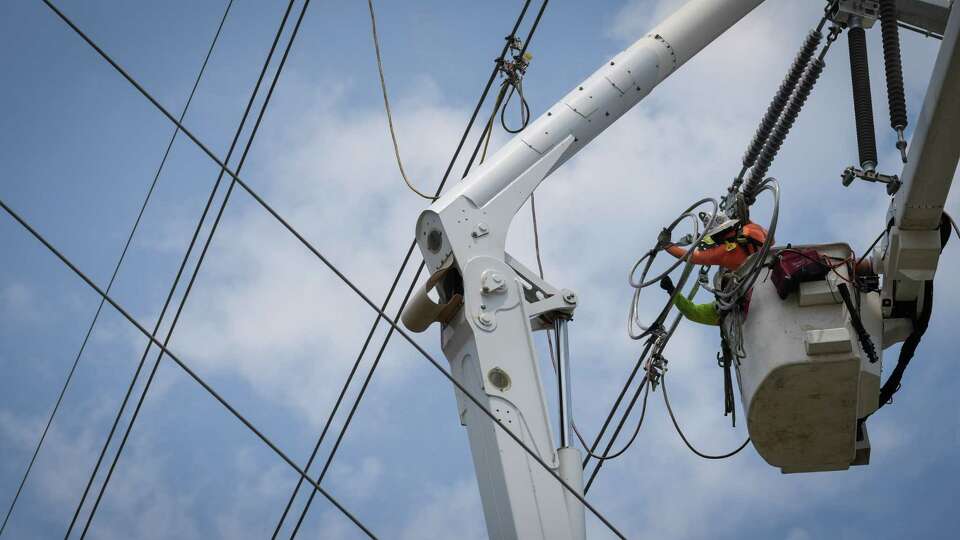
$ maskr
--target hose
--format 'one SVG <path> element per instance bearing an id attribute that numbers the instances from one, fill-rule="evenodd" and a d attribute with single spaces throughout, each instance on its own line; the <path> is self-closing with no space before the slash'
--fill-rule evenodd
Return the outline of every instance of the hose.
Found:
<path id="1" fill-rule="evenodd" d="M 878 162 L 869 72 L 867 48 L 865 30 L 861 27 L 851 27 L 848 32 L 848 39 L 854 109 L 860 164 L 864 171 L 870 171 L 875 170 Z"/>

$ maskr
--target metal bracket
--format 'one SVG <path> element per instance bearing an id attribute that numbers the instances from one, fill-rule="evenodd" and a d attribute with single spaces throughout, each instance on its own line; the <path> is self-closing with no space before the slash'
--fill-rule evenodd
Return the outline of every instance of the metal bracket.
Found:
<path id="1" fill-rule="evenodd" d="M 870 182 L 886 184 L 886 190 L 889 195 L 894 196 L 903 184 L 897 175 L 887 175 L 879 173 L 874 170 L 865 171 L 855 167 L 851 166 L 845 169 L 841 176 L 842 182 L 845 187 L 849 187 L 856 179 L 858 179 Z"/>

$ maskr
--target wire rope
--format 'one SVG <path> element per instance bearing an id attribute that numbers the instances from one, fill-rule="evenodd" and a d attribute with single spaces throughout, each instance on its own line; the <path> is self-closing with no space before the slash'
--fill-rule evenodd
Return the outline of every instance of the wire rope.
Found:
<path id="1" fill-rule="evenodd" d="M 22 478 L 0 526 L 1 537 L 30 474 L 50 428 L 78 366 L 87 344 L 99 319 L 105 300 L 101 299 L 70 368 Z M 114 283 L 147 207 L 151 199 L 177 136 L 180 132 L 179 127 L 175 127 L 153 179 L 148 189 L 133 225 L 129 233 L 105 290 L 108 294 L 112 289 Z M 182 123 L 191 104 L 230 11 L 235 0 L 229 0 L 211 42 L 179 118 Z"/>

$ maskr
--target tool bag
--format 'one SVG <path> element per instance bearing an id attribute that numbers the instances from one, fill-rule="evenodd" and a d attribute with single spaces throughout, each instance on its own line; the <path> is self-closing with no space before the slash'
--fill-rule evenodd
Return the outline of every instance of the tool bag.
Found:
<path id="1" fill-rule="evenodd" d="M 795 249 L 789 248 L 781 251 L 775 256 L 771 278 L 781 299 L 785 299 L 792 293 L 799 289 L 800 283 L 825 279 L 828 271 L 828 266 L 823 261 L 823 257 L 818 251 L 810 249 Z"/>

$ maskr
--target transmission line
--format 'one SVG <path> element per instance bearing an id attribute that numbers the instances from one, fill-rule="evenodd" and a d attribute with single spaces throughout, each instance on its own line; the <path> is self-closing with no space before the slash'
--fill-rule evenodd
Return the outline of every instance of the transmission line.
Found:
<path id="1" fill-rule="evenodd" d="M 526 0 L 517 18 L 482 92 L 439 185 L 435 192 L 434 198 L 438 197 L 446 183 L 467 138 L 495 80 L 500 62 L 504 59 L 509 50 L 509 45 L 519 28 L 532 0 Z M 322 443 L 368 348 L 382 317 L 379 313 L 375 318 L 347 378 L 344 383 L 307 462 L 306 469 L 311 467 Z M 395 275 L 385 299 L 381 305 L 380 311 L 386 311 L 399 282 L 416 247 L 415 238 L 411 243 Z M 272 538 L 276 539 L 303 482 L 299 481 L 294 488 L 274 531 Z M 411 282 L 411 289 L 418 280 L 425 265 L 421 262 Z M 401 313 L 411 293 L 408 291 L 397 314 Z M 368 374 L 367 379 L 372 376 Z"/>
<path id="2" fill-rule="evenodd" d="M 323 466 L 319 479 L 323 479 L 332 462 L 361 402 L 393 334 L 402 313 L 413 292 L 421 274 L 425 268 L 425 264 L 422 260 L 400 305 L 377 354 L 374 359 L 334 444 Z M 507 54 L 531 2 L 528 0 L 524 5 L 502 51 L 466 131 L 437 190 L 438 196 L 446 181 L 451 169 L 457 158 L 464 141 L 500 69 L 500 65 Z M 486 125 L 485 130 L 478 139 L 477 143 L 463 176 L 464 178 L 469 171 L 486 134 L 492 129 L 492 124 L 503 97 L 502 92 L 496 101 L 490 121 Z M 549 0 L 544 0 L 523 44 L 520 56 L 524 53 L 538 26 Z M 290 538 L 295 537 L 316 494 L 311 494 L 307 501 Z M 396 282 L 404 271 L 410 255 L 416 244 L 415 239 L 411 244 L 406 258 L 398 271 L 391 292 L 394 290 Z M 366 342 L 356 361 L 357 366 L 360 362 L 367 346 Z M 372 335 L 379 321 L 379 316 L 375 321 L 368 338 Z M 322 435 L 316 446 L 317 450 L 322 442 Z M 291 504 L 296 493 L 290 499 Z"/>
<path id="3" fill-rule="evenodd" d="M 217 214 L 202 248 L 201 252 L 163 343 L 168 346 L 187 301 L 221 220 L 236 182 L 232 179 L 220 206 Z M 236 169 L 237 173 L 242 169 L 278 82 L 310 1 L 306 0 L 304 3 L 278 66 Z M 126 430 L 103 483 L 81 538 L 85 536 L 111 477 L 156 374 L 164 353 L 161 350 L 158 354 Z M 243 125 L 237 130 L 234 141 L 239 138 Z M 265 73 L 270 57 L 269 55 L 262 72 Z M 277 34 L 278 38 L 283 30 L 282 25 Z M 218 181 L 224 176 L 222 169 Z M 276 40 L 271 50 L 271 56 L 276 44 Z M 256 95 L 255 91 L 251 98 L 251 103 Z M 197 227 L 202 226 L 202 220 Z"/>
<path id="4" fill-rule="evenodd" d="M 383 311 L 350 279 L 267 202 L 263 197 L 232 170 L 189 130 L 181 123 L 151 94 L 85 33 L 60 11 L 48 0 L 42 1 L 122 76 L 165 116 L 172 122 L 180 126 L 182 132 L 204 153 L 236 181 L 254 200 L 359 297 L 368 306 L 389 322 L 390 326 L 418 351 L 424 358 L 471 401 L 492 421 L 496 428 L 501 429 L 543 468 L 547 474 L 552 476 L 577 500 L 620 538 L 626 538 L 603 515 L 572 486 L 562 478 L 533 450 L 514 433 L 497 421 L 495 415 L 488 409 L 464 386 L 459 382 L 427 351 Z M 20 218 L 4 204 L 3 208 L 14 216 Z M 177 363 L 182 367 L 187 368 L 181 361 Z M 18 219 L 23 225 L 27 224 Z"/>
<path id="5" fill-rule="evenodd" d="M 109 447 L 144 365 L 151 346 L 149 341 L 142 354 L 137 367 L 128 387 L 107 437 L 101 450 L 94 468 L 90 475 L 67 531 L 65 538 L 69 538 L 85 503 L 87 497 Z M 158 333 L 187 264 L 195 246 L 200 232 L 219 189 L 222 179 L 222 172 L 211 190 L 202 213 L 166 298 L 163 306 L 154 327 L 154 334 Z M 240 133 L 252 108 L 254 100 L 258 92 L 275 49 L 293 6 L 294 0 L 290 0 L 272 44 L 266 60 L 261 70 L 253 92 L 248 102 L 236 134 L 228 151 L 227 160 L 231 157 L 238 141 Z"/>
<path id="6" fill-rule="evenodd" d="M 2 535 L 43 444 L 76 370 L 104 306 L 105 300 L 101 299 L 57 398 L 19 485 L 7 511 L 0 529 L 0 537 Z M 136 218 L 112 273 L 105 291 L 110 292 L 157 184 L 180 129 L 175 127 L 153 179 L 147 191 Z M 179 118 L 182 123 L 191 104 L 222 30 L 227 17 L 235 0 L 229 0 L 227 4 L 218 26 Z"/>
<path id="7" fill-rule="evenodd" d="M 211 386 L 176 355 L 165 346 L 124 308 L 100 288 L 84 273 L 24 219 L 7 205 L 4 200 L 0 197 L 0 207 L 6 212 L 73 272 L 79 277 L 102 298 L 113 307 L 141 333 L 159 348 L 215 399 L 240 421 L 284 461 L 303 477 L 307 477 L 306 473 L 276 445 L 228 402 Z M 359 520 L 316 482 L 308 478 L 311 485 L 323 495 L 371 538 L 377 538 Z"/>

